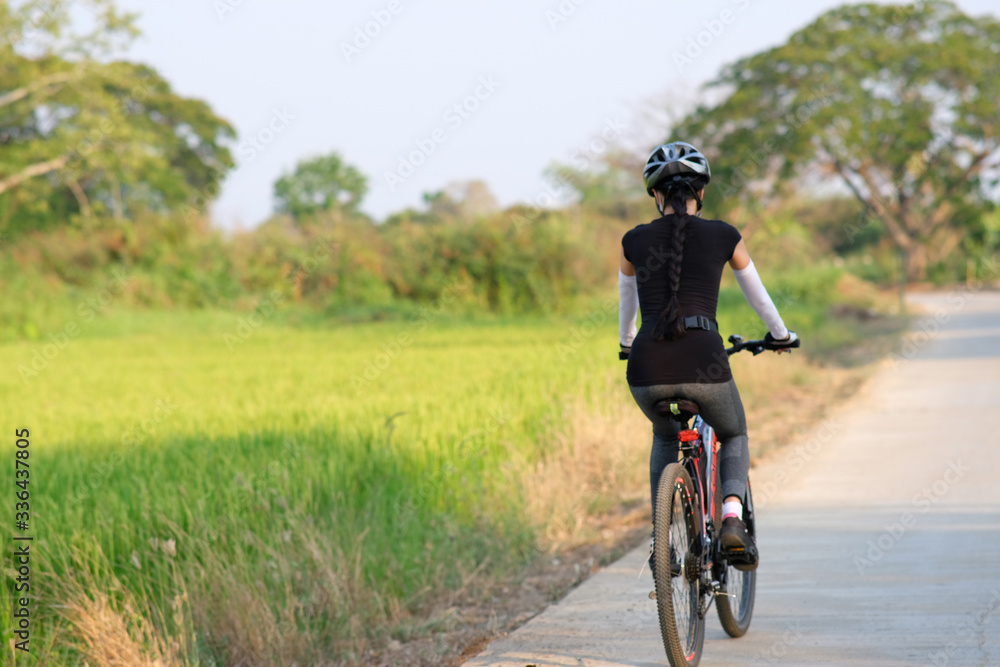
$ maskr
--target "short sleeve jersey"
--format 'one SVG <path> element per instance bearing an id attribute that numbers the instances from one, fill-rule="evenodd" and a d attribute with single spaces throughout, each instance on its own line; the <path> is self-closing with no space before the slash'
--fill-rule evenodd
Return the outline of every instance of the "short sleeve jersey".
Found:
<path id="1" fill-rule="evenodd" d="M 701 329 L 688 329 L 684 336 L 674 341 L 656 341 L 653 335 L 653 330 L 671 295 L 669 276 L 669 250 L 677 217 L 672 214 L 649 223 L 637 226 L 625 234 L 622 240 L 624 257 L 635 266 L 642 325 L 633 343 L 627 366 L 627 381 L 632 386 L 691 383 L 719 383 L 729 381 L 732 377 L 720 333 Z M 685 231 L 678 297 L 681 317 L 701 315 L 715 321 L 722 273 L 741 239 L 739 231 L 724 221 L 690 218 Z"/>

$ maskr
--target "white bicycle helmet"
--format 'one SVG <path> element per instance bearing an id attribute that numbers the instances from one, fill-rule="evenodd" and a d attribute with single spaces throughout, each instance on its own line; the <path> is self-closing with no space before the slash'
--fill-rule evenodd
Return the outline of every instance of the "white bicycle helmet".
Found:
<path id="1" fill-rule="evenodd" d="M 653 189 L 665 191 L 670 184 L 688 182 L 699 179 L 706 184 L 712 179 L 708 159 L 693 146 L 685 142 L 678 141 L 658 146 L 651 154 L 647 161 L 643 174 L 648 195 L 653 196 Z"/>

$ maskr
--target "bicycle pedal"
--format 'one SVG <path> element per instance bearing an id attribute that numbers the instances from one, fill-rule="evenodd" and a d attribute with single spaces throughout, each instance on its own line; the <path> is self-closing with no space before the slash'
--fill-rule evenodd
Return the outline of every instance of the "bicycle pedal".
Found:
<path id="1" fill-rule="evenodd" d="M 734 548 L 723 551 L 723 556 L 727 564 L 736 568 L 742 571 L 747 571 L 755 569 L 759 561 L 757 549 L 752 547 L 748 550 L 744 548 Z"/>

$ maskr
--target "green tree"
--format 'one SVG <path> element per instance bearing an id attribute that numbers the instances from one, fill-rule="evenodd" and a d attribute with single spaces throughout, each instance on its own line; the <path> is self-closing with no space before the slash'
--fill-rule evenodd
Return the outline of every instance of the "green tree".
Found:
<path id="1" fill-rule="evenodd" d="M 283 175 L 273 186 L 277 212 L 290 214 L 296 219 L 322 212 L 335 211 L 346 213 L 355 213 L 367 191 L 367 178 L 354 167 L 344 162 L 339 154 L 335 153 L 299 162 L 292 173 Z"/>
<path id="2" fill-rule="evenodd" d="M 1000 67 L 1000 23 L 995 18 L 966 16 L 952 2 L 926 0 L 907 5 L 850 4 L 826 13 L 782 45 L 728 65 L 711 85 L 725 94 L 719 104 L 701 106 L 676 127 L 674 134 L 694 142 L 712 158 L 716 194 L 765 200 L 800 184 L 834 179 L 845 185 L 869 213 L 846 227 L 845 234 L 861 233 L 871 220 L 879 220 L 906 258 L 908 279 L 924 279 L 929 265 L 943 260 L 961 244 L 964 234 L 989 210 L 996 192 L 1000 134 Z"/>
<path id="3" fill-rule="evenodd" d="M 110 59 L 135 36 L 134 17 L 117 12 L 110 0 L 71 3 L 67 0 L 32 1 L 20 3 L 0 0 L 0 73 L 0 220 L 15 231 L 57 224 L 74 215 L 123 218 L 139 210 L 169 211 L 188 206 L 201 209 L 215 195 L 218 185 L 233 162 L 225 141 L 234 137 L 233 127 L 215 115 L 205 102 L 176 96 L 167 82 L 148 66 Z M 73 32 L 75 23 L 93 24 L 91 32 Z M 79 20 L 82 9 L 91 9 L 89 20 Z"/>

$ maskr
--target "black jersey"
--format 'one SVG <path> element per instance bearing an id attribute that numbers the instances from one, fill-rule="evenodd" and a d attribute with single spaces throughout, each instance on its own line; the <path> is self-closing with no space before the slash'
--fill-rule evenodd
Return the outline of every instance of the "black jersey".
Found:
<path id="1" fill-rule="evenodd" d="M 647 224 L 639 225 L 625 234 L 622 240 L 624 256 L 635 268 L 642 323 L 631 349 L 627 369 L 627 382 L 633 386 L 643 386 L 700 382 L 717 383 L 729 381 L 732 377 L 720 333 L 702 329 L 688 329 L 684 336 L 674 341 L 655 341 L 653 331 L 670 295 L 668 253 L 677 217 L 671 214 Z M 741 238 L 739 230 L 723 221 L 691 217 L 686 227 L 678 295 L 681 317 L 704 316 L 715 320 L 722 273 Z"/>

